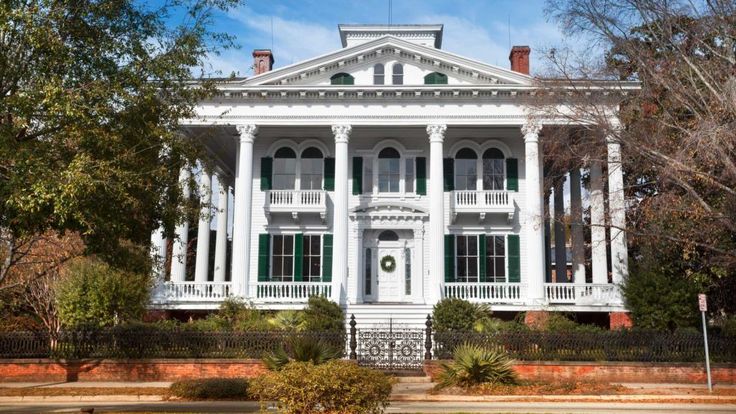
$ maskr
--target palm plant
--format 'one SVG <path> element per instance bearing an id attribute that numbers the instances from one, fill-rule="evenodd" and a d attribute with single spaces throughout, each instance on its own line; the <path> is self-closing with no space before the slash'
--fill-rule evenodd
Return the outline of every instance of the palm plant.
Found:
<path id="1" fill-rule="evenodd" d="M 464 344 L 455 349 L 452 363 L 442 365 L 443 370 L 438 378 L 440 387 L 454 386 L 467 387 L 485 383 L 498 384 L 516 384 L 517 378 L 513 368 L 513 362 L 506 353 L 490 349 L 474 344 Z"/>
<path id="2" fill-rule="evenodd" d="M 279 330 L 296 331 L 302 331 L 305 327 L 305 321 L 302 312 L 294 310 L 283 310 L 276 313 L 273 317 L 268 319 L 269 324 Z"/>
<path id="3" fill-rule="evenodd" d="M 263 362 L 269 370 L 275 371 L 279 371 L 287 364 L 291 362 L 309 362 L 316 366 L 330 360 L 339 358 L 343 355 L 341 350 L 323 341 L 307 337 L 298 337 L 293 339 L 289 343 L 288 350 L 282 346 L 274 352 L 267 353 L 263 358 Z"/>

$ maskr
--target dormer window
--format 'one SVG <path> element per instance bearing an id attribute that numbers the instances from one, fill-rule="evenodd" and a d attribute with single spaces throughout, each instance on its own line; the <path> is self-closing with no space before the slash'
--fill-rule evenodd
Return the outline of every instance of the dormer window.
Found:
<path id="1" fill-rule="evenodd" d="M 392 74 L 393 72 L 392 80 L 392 84 L 395 85 L 403 85 L 403 77 L 404 73 L 403 69 L 403 65 L 399 63 L 395 63 L 392 68 Z"/>
<path id="2" fill-rule="evenodd" d="M 448 80 L 447 75 L 437 72 L 433 72 L 428 74 L 424 77 L 424 83 L 425 85 L 436 84 L 448 84 Z"/>
<path id="3" fill-rule="evenodd" d="M 337 73 L 330 78 L 331 84 L 332 85 L 354 85 L 354 77 L 347 73 Z"/>
<path id="4" fill-rule="evenodd" d="M 373 68 L 374 74 L 374 85 L 384 85 L 385 81 L 385 70 L 384 65 L 379 63 L 380 64 L 375 64 Z"/>

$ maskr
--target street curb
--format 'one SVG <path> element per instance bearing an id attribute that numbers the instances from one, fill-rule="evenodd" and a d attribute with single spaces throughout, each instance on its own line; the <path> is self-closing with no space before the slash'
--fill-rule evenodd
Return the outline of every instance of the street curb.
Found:
<path id="1" fill-rule="evenodd" d="M 163 395 L 107 395 L 85 396 L 81 395 L 79 396 L 0 396 L 0 403 L 16 403 L 20 402 L 37 403 L 41 402 L 52 403 L 81 402 L 153 402 L 166 401 Z"/>
<path id="2" fill-rule="evenodd" d="M 490 402 L 513 401 L 534 401 L 539 402 L 548 401 L 565 402 L 588 401 L 593 400 L 598 401 L 619 402 L 666 401 L 686 402 L 690 400 L 709 401 L 720 403 L 731 403 L 736 404 L 736 396 L 689 395 L 493 395 L 489 396 L 477 395 L 460 396 L 458 395 L 402 395 L 391 395 L 390 401 L 403 402 Z"/>

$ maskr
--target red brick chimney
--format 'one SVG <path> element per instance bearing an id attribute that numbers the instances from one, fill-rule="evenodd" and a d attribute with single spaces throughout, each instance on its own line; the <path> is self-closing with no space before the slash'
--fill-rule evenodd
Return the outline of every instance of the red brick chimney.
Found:
<path id="1" fill-rule="evenodd" d="M 266 72 L 272 70 L 274 61 L 273 55 L 270 49 L 255 49 L 252 54 L 254 59 L 254 75 L 259 75 Z"/>
<path id="2" fill-rule="evenodd" d="M 531 49 L 527 46 L 513 46 L 510 53 L 509 58 L 511 65 L 511 70 L 528 75 L 530 72 L 529 57 Z"/>

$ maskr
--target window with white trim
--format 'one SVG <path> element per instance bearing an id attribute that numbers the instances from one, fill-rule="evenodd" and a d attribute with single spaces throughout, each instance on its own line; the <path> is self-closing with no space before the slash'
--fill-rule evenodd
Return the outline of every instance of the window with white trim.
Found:
<path id="1" fill-rule="evenodd" d="M 302 152 L 300 160 L 300 169 L 299 173 L 300 189 L 303 190 L 318 190 L 322 189 L 324 161 L 322 152 L 318 149 L 314 147 L 309 147 Z"/>
<path id="2" fill-rule="evenodd" d="M 271 267 L 271 281 L 293 281 L 294 246 L 294 235 L 272 235 L 272 242 Z"/>
<path id="3" fill-rule="evenodd" d="M 483 190 L 504 190 L 505 168 L 505 158 L 503 153 L 496 148 L 490 148 L 483 153 L 482 161 L 483 165 Z"/>
<path id="4" fill-rule="evenodd" d="M 477 235 L 458 235 L 456 238 L 456 276 L 457 282 L 478 282 L 478 239 Z"/>
<path id="5" fill-rule="evenodd" d="M 468 148 L 463 148 L 456 153 L 455 160 L 455 190 L 477 190 L 477 160 L 478 158 L 476 152 Z"/>
<path id="6" fill-rule="evenodd" d="M 401 160 L 399 152 L 396 149 L 388 147 L 380 151 L 378 158 L 378 191 L 381 193 L 398 193 L 400 190 L 400 176 L 401 178 L 400 164 Z"/>
<path id="7" fill-rule="evenodd" d="M 405 193 L 415 193 L 415 158 L 405 158 Z"/>
<path id="8" fill-rule="evenodd" d="M 385 69 L 383 64 L 378 63 L 374 65 L 373 69 L 374 73 L 374 85 L 384 85 L 385 81 L 384 82 L 385 76 Z"/>
<path id="9" fill-rule="evenodd" d="M 393 76 L 392 77 L 392 84 L 395 85 L 403 85 L 403 77 L 404 73 L 403 69 L 403 65 L 399 63 L 394 63 L 392 69 Z"/>
<path id="10" fill-rule="evenodd" d="M 321 281 L 321 235 L 303 235 L 303 247 L 302 270 L 303 281 L 316 282 Z"/>
<path id="11" fill-rule="evenodd" d="M 501 235 L 486 235 L 486 281 L 500 283 L 506 282 L 506 257 L 505 236 Z"/>
<path id="12" fill-rule="evenodd" d="M 294 190 L 296 181 L 296 154 L 293 149 L 286 147 L 282 147 L 275 152 L 273 162 L 273 172 L 272 189 L 277 190 Z"/>

